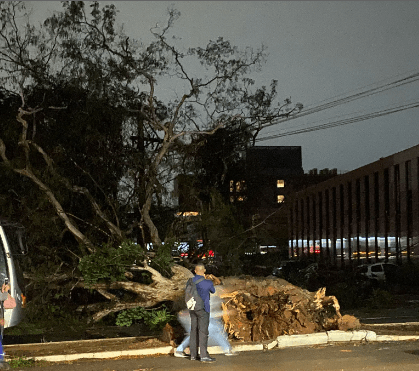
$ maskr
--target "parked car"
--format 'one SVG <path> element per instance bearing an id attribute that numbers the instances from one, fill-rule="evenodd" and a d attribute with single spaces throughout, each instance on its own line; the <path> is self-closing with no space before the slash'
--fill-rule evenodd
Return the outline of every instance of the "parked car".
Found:
<path id="1" fill-rule="evenodd" d="M 289 279 L 290 274 L 293 272 L 298 272 L 302 269 L 308 266 L 308 262 L 304 261 L 294 260 L 286 260 L 288 261 L 283 261 L 281 262 L 279 267 L 275 267 L 272 272 L 272 275 L 278 277 L 286 279 Z"/>
<path id="2" fill-rule="evenodd" d="M 377 263 L 371 264 L 364 264 L 357 267 L 357 271 L 358 273 L 371 279 L 377 280 L 379 282 L 383 282 L 390 281 L 392 277 L 395 277 L 399 271 L 399 267 L 396 264 L 381 262 Z"/>

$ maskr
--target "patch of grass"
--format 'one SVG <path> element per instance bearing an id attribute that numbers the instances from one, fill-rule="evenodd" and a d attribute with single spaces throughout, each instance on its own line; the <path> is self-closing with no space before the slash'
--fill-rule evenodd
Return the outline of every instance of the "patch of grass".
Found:
<path id="1" fill-rule="evenodd" d="M 176 316 L 170 313 L 164 305 L 161 308 L 148 310 L 144 308 L 140 307 L 135 308 L 121 311 L 118 315 L 116 321 L 116 326 L 131 326 L 135 322 L 142 321 L 148 326 L 152 329 L 162 329 L 167 323 L 176 318 Z"/>
<path id="2" fill-rule="evenodd" d="M 13 368 L 30 367 L 34 367 L 36 362 L 33 358 L 21 357 L 17 357 L 19 358 L 13 358 L 9 363 L 12 369 Z"/>
<path id="3" fill-rule="evenodd" d="M 375 289 L 370 297 L 367 302 L 367 306 L 372 309 L 375 309 L 388 308 L 392 305 L 393 301 L 393 297 L 388 291 L 381 289 Z"/>
<path id="4" fill-rule="evenodd" d="M 45 330 L 42 325 L 41 327 L 39 324 L 22 321 L 19 325 L 15 326 L 5 329 L 5 332 L 6 336 L 9 335 L 15 336 L 24 335 L 37 335 L 42 334 L 46 331 Z"/>
<path id="5" fill-rule="evenodd" d="M 9 328 L 5 328 L 4 336 L 20 336 L 43 335 L 59 332 L 60 333 L 83 333 L 88 326 L 83 322 L 77 323 L 71 322 L 58 324 L 53 321 L 49 322 L 43 321 L 41 320 L 33 322 L 30 322 L 26 319 L 25 319 L 17 325 Z"/>

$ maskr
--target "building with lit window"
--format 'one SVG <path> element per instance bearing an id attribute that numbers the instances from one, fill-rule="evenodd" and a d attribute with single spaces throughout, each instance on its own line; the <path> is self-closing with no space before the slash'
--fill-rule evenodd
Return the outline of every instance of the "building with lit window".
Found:
<path id="1" fill-rule="evenodd" d="M 278 249 L 279 245 L 286 248 L 287 240 L 287 225 L 288 219 L 285 204 L 289 193 L 293 191 L 292 183 L 294 178 L 304 176 L 302 165 L 302 155 L 301 146 L 255 146 L 247 149 L 244 158 L 244 173 L 235 173 L 235 177 L 231 177 L 229 181 L 229 196 L 230 202 L 235 204 L 242 216 L 242 220 L 245 224 L 245 228 L 253 231 L 253 240 L 250 244 L 252 251 L 261 252 L 271 249 Z"/>
<path id="2" fill-rule="evenodd" d="M 379 260 L 393 260 L 399 263 L 405 259 L 410 259 L 418 255 L 419 233 L 419 145 L 378 160 L 362 167 L 306 188 L 293 194 L 288 204 L 289 214 L 289 240 L 290 256 L 300 258 L 309 257 L 335 265 L 369 262 L 375 262 Z"/>
<path id="3" fill-rule="evenodd" d="M 255 146 L 247 149 L 242 157 L 243 161 L 234 169 L 229 169 L 222 193 L 230 203 L 235 205 L 246 230 L 252 230 L 253 240 L 250 244 L 256 251 L 260 251 L 269 246 L 276 250 L 279 246 L 287 251 L 288 237 L 288 211 L 286 207 L 289 198 L 295 191 L 337 175 L 336 169 L 324 169 L 319 172 L 315 168 L 305 175 L 302 165 L 302 146 Z M 179 212 L 184 224 L 182 237 L 186 237 L 192 227 L 193 221 L 198 216 L 193 213 L 199 211 L 199 192 L 193 183 L 193 177 L 189 175 L 179 175 L 175 182 L 175 193 L 178 198 Z"/>
<path id="4" fill-rule="evenodd" d="M 288 185 L 293 177 L 300 176 L 304 173 L 302 166 L 302 155 L 300 146 L 255 146 L 247 149 L 245 157 L 245 173 L 238 175 L 242 178 L 234 179 L 230 179 L 230 202 L 246 202 L 247 208 L 258 210 L 269 208 L 277 207 L 285 201 L 286 195 L 289 189 Z"/>

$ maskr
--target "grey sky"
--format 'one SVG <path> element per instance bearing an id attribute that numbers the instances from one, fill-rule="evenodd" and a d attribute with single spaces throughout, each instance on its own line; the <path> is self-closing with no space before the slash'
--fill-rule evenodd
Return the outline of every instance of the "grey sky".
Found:
<path id="1" fill-rule="evenodd" d="M 254 76 L 259 84 L 268 85 L 273 78 L 279 81 L 279 95 L 282 100 L 291 96 L 293 103 L 300 102 L 307 107 L 380 83 L 393 80 L 410 72 L 419 72 L 419 2 L 405 1 L 206 1 L 115 1 L 115 5 L 120 11 L 118 22 L 125 23 L 126 33 L 145 42 L 153 40 L 148 30 L 157 23 L 163 24 L 166 18 L 166 8 L 172 5 L 182 13 L 174 28 L 174 33 L 182 37 L 185 47 L 202 45 L 221 36 L 239 46 L 259 47 L 262 43 L 268 47 L 269 58 L 262 72 Z M 303 166 L 306 171 L 312 168 L 337 168 L 342 171 L 353 169 L 413 146 L 419 144 L 419 107 L 409 110 L 335 128 L 262 141 L 257 145 L 302 145 Z M 414 83 L 325 111 L 268 128 L 261 132 L 260 137 L 278 133 L 285 129 L 305 128 L 313 125 L 380 110 L 396 105 L 419 100 L 419 81 Z M 32 1 L 32 5 L 38 14 L 47 13 L 49 9 L 60 9 L 60 3 L 54 1 L 44 2 Z"/>

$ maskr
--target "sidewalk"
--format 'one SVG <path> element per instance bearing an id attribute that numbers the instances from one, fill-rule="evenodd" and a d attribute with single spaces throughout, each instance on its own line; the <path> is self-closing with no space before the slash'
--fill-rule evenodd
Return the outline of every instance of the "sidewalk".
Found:
<path id="1" fill-rule="evenodd" d="M 390 309 L 383 308 L 376 311 L 366 311 L 362 310 L 347 314 L 352 314 L 361 321 L 361 329 L 357 331 L 333 331 L 303 335 L 284 335 L 270 341 L 255 343 L 245 343 L 238 341 L 231 342 L 234 350 L 241 352 L 303 346 L 311 346 L 349 342 L 387 342 L 411 340 L 419 340 L 419 300 L 413 300 L 409 295 L 402 306 Z M 90 340 L 64 341 L 23 344 L 3 345 L 8 358 L 30 358 L 36 361 L 61 362 L 82 359 L 107 359 L 121 357 L 151 356 L 161 354 L 172 354 L 174 349 L 167 343 L 159 340 L 158 336 L 144 336 L 134 337 L 138 333 L 142 333 L 133 327 L 132 332 L 121 334 L 115 333 L 112 338 Z M 210 354 L 219 354 L 223 352 L 217 347 L 209 347 Z"/>
<path id="2" fill-rule="evenodd" d="M 6 358 L 28 358 L 38 361 L 58 362 L 79 360 L 83 358 L 88 359 L 105 359 L 135 356 L 148 356 L 173 353 L 173 347 L 155 338 L 149 337 L 131 337 L 125 338 L 57 342 L 13 345 L 5 345 Z M 283 335 L 272 341 L 253 343 L 232 342 L 234 350 L 240 352 L 261 350 L 259 351 L 267 351 L 274 348 L 282 348 L 304 346 L 311 346 L 351 342 L 385 342 L 415 340 L 419 340 L 419 331 L 416 335 L 398 334 L 383 334 L 382 328 L 378 333 L 371 330 L 364 329 L 356 331 L 341 331 L 337 330 L 326 332 L 303 335 Z M 219 354 L 223 353 L 219 347 L 209 347 L 209 354 Z M 400 326 L 399 322 L 395 324 L 387 323 L 386 327 Z M 419 323 L 404 325 L 418 327 Z"/>

